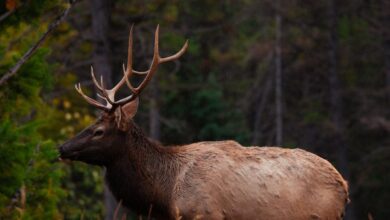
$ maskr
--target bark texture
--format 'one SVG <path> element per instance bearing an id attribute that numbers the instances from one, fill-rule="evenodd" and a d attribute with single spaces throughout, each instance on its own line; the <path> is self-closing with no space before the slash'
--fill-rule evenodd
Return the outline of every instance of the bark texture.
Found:
<path id="1" fill-rule="evenodd" d="M 92 23 L 92 28 L 94 45 L 93 60 L 94 73 L 99 80 L 102 75 L 104 82 L 104 86 L 107 88 L 111 88 L 113 84 L 112 81 L 113 76 L 112 73 L 112 69 L 110 57 L 111 57 L 111 53 L 109 37 L 108 35 L 110 27 L 110 18 L 109 14 L 110 4 L 108 0 L 90 0 L 90 4 Z M 115 210 L 118 205 L 115 199 L 107 185 L 105 182 L 104 191 L 104 198 L 105 216 L 105 220 L 109 220 L 113 219 L 114 214 Z M 120 213 L 124 213 L 121 210 Z"/>
<path id="2" fill-rule="evenodd" d="M 276 144 L 277 146 L 281 146 L 283 141 L 283 114 L 282 109 L 283 111 L 282 100 L 282 47 L 281 43 L 282 33 L 282 18 L 279 12 L 278 11 L 280 7 L 280 1 L 278 1 L 277 4 L 277 10 L 275 19 L 276 25 L 276 31 L 275 54 L 275 94 L 276 112 L 275 110 L 276 117 L 275 121 L 276 125 Z"/>
<path id="3" fill-rule="evenodd" d="M 160 140 L 160 115 L 158 101 L 159 93 L 158 88 L 158 84 L 156 80 L 156 78 L 153 78 L 149 86 L 151 91 L 150 103 L 149 116 L 150 120 L 150 124 L 149 129 L 150 137 L 156 140 Z"/>
<path id="4" fill-rule="evenodd" d="M 347 150 L 347 146 L 346 142 L 344 138 L 344 122 L 342 116 L 343 109 L 342 104 L 342 95 L 340 78 L 338 69 L 339 61 L 338 51 L 339 49 L 339 41 L 337 32 L 338 18 L 336 4 L 335 0 L 329 0 L 328 5 L 329 36 L 329 77 L 330 99 L 330 115 L 334 130 L 334 140 L 331 147 L 335 148 L 334 152 L 336 156 L 337 166 L 343 176 L 349 181 L 350 174 L 348 164 Z M 346 219 L 349 220 L 355 219 L 354 216 L 352 206 L 347 210 Z"/>

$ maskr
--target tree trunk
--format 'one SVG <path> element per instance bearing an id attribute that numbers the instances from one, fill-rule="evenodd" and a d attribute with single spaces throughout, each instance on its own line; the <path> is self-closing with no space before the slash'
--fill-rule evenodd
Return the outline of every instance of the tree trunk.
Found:
<path id="1" fill-rule="evenodd" d="M 276 110 L 275 114 L 276 114 L 275 120 L 276 126 L 276 145 L 282 145 L 283 139 L 283 119 L 282 121 L 283 116 L 282 107 L 283 109 L 282 102 L 282 48 L 281 42 L 282 32 L 282 18 L 279 12 L 280 6 L 280 0 L 275 4 L 277 4 L 276 9 L 276 14 L 275 19 L 276 25 L 275 29 L 276 33 L 275 46 L 275 104 Z"/>
<path id="2" fill-rule="evenodd" d="M 94 72 L 99 80 L 101 75 L 103 77 L 106 88 L 112 88 L 112 70 L 110 61 L 111 53 L 109 39 L 108 37 L 110 21 L 109 10 L 109 0 L 90 0 L 90 4 L 92 19 L 92 24 L 94 47 L 95 45 L 93 56 L 93 62 Z"/>
<path id="3" fill-rule="evenodd" d="M 94 72 L 99 80 L 101 75 L 104 80 L 104 86 L 107 88 L 112 88 L 113 85 L 112 80 L 112 70 L 110 58 L 111 54 L 110 44 L 108 35 L 110 27 L 110 20 L 109 11 L 110 5 L 108 0 L 90 0 L 90 4 L 92 20 L 92 26 L 94 46 L 93 61 Z M 118 205 L 107 184 L 104 182 L 104 198 L 105 216 L 105 220 L 109 220 L 113 219 L 115 209 Z M 125 212 L 121 210 L 119 213 Z M 122 214 L 118 215 L 122 217 Z"/>
<path id="4" fill-rule="evenodd" d="M 389 6 L 390 8 L 390 3 L 387 1 L 383 0 L 379 3 L 381 3 L 382 13 L 382 25 L 381 25 L 383 29 L 382 32 L 383 39 L 384 57 L 384 64 L 386 79 L 386 89 L 389 102 L 390 100 L 390 31 L 388 27 L 390 26 L 390 11 Z"/>
<path id="5" fill-rule="evenodd" d="M 339 150 L 336 152 L 338 165 L 341 172 L 346 178 L 350 176 L 348 171 L 346 150 L 347 150 L 346 144 L 343 137 L 344 127 L 342 119 L 342 109 L 341 88 L 339 76 L 338 71 L 338 49 L 337 24 L 337 15 L 336 8 L 334 0 L 329 0 L 328 5 L 329 32 L 329 49 L 328 53 L 329 57 L 329 78 L 330 100 L 330 114 L 331 120 L 335 130 L 335 142 L 339 145 L 335 147 Z"/>
<path id="6" fill-rule="evenodd" d="M 159 96 L 158 85 L 155 77 L 151 81 L 149 86 L 151 91 L 150 104 L 149 116 L 150 120 L 150 124 L 149 129 L 150 129 L 149 133 L 151 138 L 158 140 L 160 139 L 160 118 L 158 102 L 158 94 Z"/>
<path id="7" fill-rule="evenodd" d="M 384 44 L 384 54 L 385 52 L 384 61 L 385 65 L 386 83 L 386 89 L 389 102 L 390 102 L 390 39 L 387 35 L 387 39 L 385 39 Z M 389 21 L 388 23 L 390 23 Z"/>
<path id="8" fill-rule="evenodd" d="M 330 94 L 330 114 L 331 120 L 335 130 L 334 141 L 332 144 L 334 144 L 336 157 L 337 166 L 344 178 L 348 180 L 350 176 L 348 164 L 347 149 L 347 145 L 346 141 L 344 137 L 344 124 L 342 116 L 342 102 L 341 85 L 338 70 L 338 62 L 339 58 L 338 56 L 339 44 L 337 32 L 338 18 L 336 4 L 335 0 L 328 0 L 328 10 L 329 32 L 328 38 L 329 48 L 328 54 L 329 58 L 329 72 L 328 74 Z M 351 204 L 347 211 L 345 219 L 350 220 L 355 219 L 353 209 Z"/>
<path id="9" fill-rule="evenodd" d="M 266 80 L 265 85 L 262 92 L 260 97 L 256 99 L 256 103 L 257 103 L 255 107 L 256 108 L 255 112 L 254 121 L 254 128 L 252 140 L 252 145 L 256 146 L 260 146 L 261 144 L 262 137 L 263 135 L 261 130 L 262 126 L 261 126 L 263 118 L 263 113 L 267 104 L 269 94 L 272 90 L 272 83 L 273 79 L 272 74 L 271 76 L 267 76 L 265 80 Z"/>

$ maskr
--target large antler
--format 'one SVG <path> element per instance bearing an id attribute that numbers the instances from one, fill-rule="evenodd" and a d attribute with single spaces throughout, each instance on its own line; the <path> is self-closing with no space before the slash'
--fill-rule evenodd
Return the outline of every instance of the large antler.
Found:
<path id="1" fill-rule="evenodd" d="M 123 65 L 123 71 L 124 77 L 111 89 L 106 89 L 104 86 L 103 77 L 100 78 L 100 84 L 97 80 L 94 74 L 93 68 L 91 66 L 91 76 L 93 81 L 95 85 L 102 94 L 97 95 L 106 101 L 105 105 L 91 98 L 84 94 L 81 88 L 80 83 L 75 85 L 76 90 L 79 92 L 86 101 L 96 107 L 106 111 L 110 111 L 114 109 L 118 106 L 120 106 L 133 100 L 139 95 L 146 86 L 153 76 L 157 70 L 159 64 L 177 59 L 185 52 L 188 46 L 188 39 L 185 43 L 181 49 L 175 54 L 171 56 L 167 57 L 161 57 L 159 54 L 159 25 L 158 25 L 155 32 L 154 46 L 153 59 L 149 69 L 146 71 L 137 71 L 132 69 L 132 56 L 133 34 L 133 26 L 131 27 L 129 37 L 128 54 L 127 65 L 126 69 Z M 115 95 L 117 91 L 125 82 L 128 87 L 133 94 L 119 100 L 115 101 Z M 136 87 L 132 85 L 129 79 L 134 73 L 140 75 L 146 75 L 143 81 Z"/>

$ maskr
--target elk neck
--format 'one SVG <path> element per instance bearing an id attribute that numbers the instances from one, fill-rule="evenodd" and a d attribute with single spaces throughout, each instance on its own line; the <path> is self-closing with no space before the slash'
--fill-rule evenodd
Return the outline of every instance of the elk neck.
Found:
<path id="1" fill-rule="evenodd" d="M 171 200 L 172 193 L 176 178 L 185 159 L 179 156 L 180 154 L 176 149 L 172 148 L 164 147 L 146 137 L 140 128 L 133 122 L 131 122 L 131 128 L 126 134 L 126 140 L 123 147 L 127 149 L 123 155 L 110 164 L 106 166 L 106 179 L 108 182 L 111 190 L 118 201 L 122 200 L 124 205 L 140 212 L 144 212 L 148 210 L 151 204 L 153 204 L 153 212 L 160 210 L 167 210 Z"/>

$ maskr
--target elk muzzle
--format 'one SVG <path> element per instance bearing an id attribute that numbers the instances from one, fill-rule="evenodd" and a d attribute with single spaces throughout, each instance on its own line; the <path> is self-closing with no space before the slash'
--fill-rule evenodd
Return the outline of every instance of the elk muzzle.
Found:
<path id="1" fill-rule="evenodd" d="M 69 142 L 65 142 L 65 143 L 58 147 L 59 153 L 59 159 L 66 159 L 73 160 L 77 160 L 78 157 L 81 150 L 81 149 L 78 150 L 73 148 L 75 147 L 71 145 L 73 144 Z"/>

